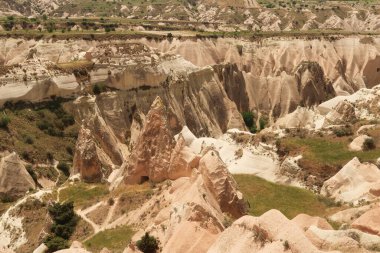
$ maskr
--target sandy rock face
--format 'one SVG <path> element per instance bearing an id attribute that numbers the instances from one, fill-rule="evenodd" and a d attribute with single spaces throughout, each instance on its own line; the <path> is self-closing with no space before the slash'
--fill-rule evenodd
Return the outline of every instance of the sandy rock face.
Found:
<path id="1" fill-rule="evenodd" d="M 218 152 L 211 149 L 204 154 L 199 163 L 199 170 L 203 177 L 204 182 L 206 187 L 213 196 L 218 202 L 221 209 L 224 212 L 230 213 L 234 217 L 239 217 L 245 212 L 244 207 L 242 194 L 236 190 L 238 186 L 228 171 L 228 169 L 219 156 Z"/>
<path id="2" fill-rule="evenodd" d="M 324 183 L 321 190 L 321 194 L 326 196 L 331 197 L 338 201 L 353 202 L 361 200 L 372 200 L 377 198 L 380 196 L 378 192 L 380 180 L 380 171 L 376 165 L 368 163 L 360 163 L 359 159 L 356 157 L 349 162 L 334 176 L 328 180 Z"/>
<path id="3" fill-rule="evenodd" d="M 320 228 L 320 229 L 331 230 L 333 229 L 331 225 L 326 221 L 326 219 L 315 216 L 315 217 L 310 216 L 306 214 L 300 214 L 291 220 L 294 222 L 302 229 L 305 231 L 306 230 L 310 227 L 313 226 Z"/>
<path id="4" fill-rule="evenodd" d="M 168 178 L 168 170 L 170 163 L 170 156 L 175 144 L 173 130 L 178 124 L 177 120 L 174 116 L 170 118 L 162 101 L 158 96 L 153 103 L 149 112 L 146 118 L 146 123 L 144 128 L 137 141 L 136 147 L 131 155 L 130 161 L 127 167 L 127 174 L 124 181 L 128 184 L 133 184 L 140 183 L 149 179 L 154 182 L 159 182 Z"/>
<path id="5" fill-rule="evenodd" d="M 302 106 L 309 107 L 316 104 L 319 104 L 324 101 L 330 96 L 335 95 L 333 88 L 331 83 L 327 83 L 324 79 L 324 72 L 320 65 L 316 62 L 302 62 L 298 67 L 296 71 L 296 76 L 298 83 L 298 90 L 301 97 L 300 103 Z"/>
<path id="6" fill-rule="evenodd" d="M 86 182 L 100 182 L 103 176 L 102 169 L 102 164 L 98 156 L 98 149 L 93 139 L 92 140 L 92 135 L 90 130 L 82 127 L 79 133 L 78 139 L 76 145 L 73 168 L 74 174 L 80 173 L 82 179 Z"/>
<path id="7" fill-rule="evenodd" d="M 162 252 L 169 253 L 181 253 L 206 252 L 217 237 L 223 230 L 224 211 L 227 212 L 230 210 L 235 212 L 228 214 L 231 216 L 237 213 L 229 205 L 233 203 L 236 205 L 236 210 L 244 210 L 243 202 L 233 202 L 226 203 L 225 198 L 219 191 L 222 191 L 225 196 L 235 196 L 230 199 L 234 200 L 241 195 L 235 188 L 228 186 L 228 183 L 222 184 L 220 182 L 231 182 L 232 178 L 229 173 L 220 171 L 212 176 L 203 174 L 200 170 L 207 170 L 207 168 L 198 169 L 194 168 L 190 177 L 182 177 L 172 181 L 170 185 L 164 188 L 162 192 L 143 205 L 142 207 L 128 214 L 128 218 L 129 224 L 141 226 L 146 228 L 134 235 L 132 241 L 138 241 L 144 233 L 148 232 L 160 240 L 162 248 Z M 130 248 L 124 252 L 137 252 Z M 211 170 L 209 173 L 216 171 L 211 164 Z M 221 171 L 226 168 L 218 166 Z M 218 155 L 216 151 L 212 151 L 217 157 Z M 205 160 L 210 155 L 206 153 Z M 214 181 L 210 183 L 210 176 Z M 215 178 L 220 176 L 220 181 Z"/>
<path id="8" fill-rule="evenodd" d="M 349 102 L 344 100 L 344 101 L 339 102 L 333 109 L 333 110 L 329 112 L 326 116 L 326 118 L 330 123 L 335 124 L 340 124 L 349 122 L 353 122 L 356 118 L 355 111 L 355 107 L 350 103 Z"/>
<path id="9" fill-rule="evenodd" d="M 16 153 L 12 153 L 8 155 L 6 155 L 0 159 L 0 198 L 8 198 L 13 199 L 18 198 L 22 196 L 30 189 L 35 189 L 36 187 L 34 182 L 32 178 L 27 171 L 25 167 L 19 157 Z"/>
<path id="10" fill-rule="evenodd" d="M 358 229 L 366 233 L 368 233 L 380 236 L 380 207 L 376 207 L 378 208 L 371 209 L 362 215 L 351 224 L 352 228 Z"/>
<path id="11" fill-rule="evenodd" d="M 380 203 L 377 202 L 377 204 L 372 204 L 356 207 L 351 208 L 340 211 L 330 216 L 329 215 L 329 219 L 335 222 L 342 223 L 351 224 L 355 219 L 355 218 L 359 217 L 369 210 L 380 207 Z"/>
<path id="12" fill-rule="evenodd" d="M 380 237 L 375 235 L 364 233 L 359 230 L 354 229 L 340 230 L 327 230 L 321 229 L 315 226 L 311 226 L 305 233 L 307 237 L 310 241 L 324 252 L 328 250 L 338 250 L 338 252 L 348 252 L 363 253 L 374 252 L 371 250 L 378 248 L 380 245 Z"/>
<path id="13" fill-rule="evenodd" d="M 176 145 L 171 153 L 170 164 L 168 171 L 168 179 L 176 179 L 183 176 L 190 177 L 193 168 L 197 168 L 199 165 L 200 156 L 193 153 L 190 148 L 186 146 L 186 141 L 182 135 L 183 134 L 179 134 Z"/>
<path id="14" fill-rule="evenodd" d="M 276 210 L 271 210 L 259 217 L 244 216 L 236 221 L 220 235 L 207 252 L 210 253 L 221 253 L 238 252 L 242 253 L 255 252 L 266 253 L 273 252 L 293 252 L 314 253 L 321 252 L 310 242 L 301 229 L 294 223 L 290 221 L 280 212 Z"/>

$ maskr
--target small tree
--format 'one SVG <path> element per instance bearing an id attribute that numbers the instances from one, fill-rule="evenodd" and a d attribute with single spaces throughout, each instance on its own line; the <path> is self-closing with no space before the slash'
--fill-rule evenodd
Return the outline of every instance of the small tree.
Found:
<path id="1" fill-rule="evenodd" d="M 159 244 L 157 239 L 154 237 L 149 235 L 149 233 L 145 233 L 145 234 L 136 244 L 139 250 L 143 252 L 144 253 L 156 253 L 159 248 L 158 245 Z"/>

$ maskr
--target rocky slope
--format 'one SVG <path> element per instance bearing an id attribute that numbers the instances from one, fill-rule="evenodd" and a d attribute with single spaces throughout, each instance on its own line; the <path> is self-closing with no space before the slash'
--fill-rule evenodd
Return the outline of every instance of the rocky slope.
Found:
<path id="1" fill-rule="evenodd" d="M 32 178 L 27 171 L 23 163 L 16 153 L 10 154 L 1 154 L 0 167 L 0 199 L 7 201 L 13 200 L 25 195 L 26 191 L 33 190 L 36 188 L 36 185 Z"/>
<path id="2" fill-rule="evenodd" d="M 371 88 L 380 81 L 377 70 L 377 38 L 372 38 L 368 44 L 363 36 L 332 40 L 266 39 L 255 42 L 231 39 L 205 40 L 178 40 L 157 42 L 140 39 L 137 44 L 116 42 L 116 46 L 111 46 L 105 42 L 71 41 L 58 41 L 53 44 L 46 41 L 2 40 L 4 51 L 0 53 L 6 72 L 1 76 L 0 102 L 22 99 L 34 101 L 53 96 L 73 96 L 90 84 L 103 82 L 110 87 L 123 90 L 129 90 L 142 87 L 138 92 L 153 94 L 143 109 L 144 114 L 156 95 L 163 94 L 167 86 L 178 100 L 183 86 L 199 87 L 200 82 L 221 83 L 218 89 L 212 88 L 214 93 L 219 92 L 222 97 L 226 91 L 229 98 L 234 101 L 240 111 L 254 110 L 275 119 L 295 110 L 298 105 L 309 106 L 317 105 L 337 95 L 347 95 L 365 87 Z M 192 123 L 197 125 L 188 127 L 195 132 L 211 126 Z M 182 121 L 184 117 L 179 110 L 174 109 Z M 192 104 L 185 100 L 187 107 L 194 111 Z M 143 44 L 149 45 L 159 51 L 148 49 Z M 212 69 L 206 66 L 216 64 Z M 183 59 L 172 54 L 180 54 Z M 71 50 L 61 51 L 63 47 Z M 23 64 L 22 69 L 16 64 Z M 159 52 L 165 52 L 161 57 Z"/>
<path id="3" fill-rule="evenodd" d="M 62 1 L 45 1 L 41 0 L 25 1 L 1 0 L 0 15 L 10 15 L 39 16 L 43 14 L 58 17 L 100 17 L 104 16 L 121 17 L 132 19 L 141 19 L 153 21 L 157 21 L 158 25 L 164 27 L 177 23 L 182 26 L 186 26 L 189 31 L 195 27 L 199 30 L 214 31 L 287 31 L 295 30 L 300 31 L 322 29 L 320 30 L 367 31 L 379 31 L 379 6 L 374 2 L 360 2 L 352 4 L 341 1 L 326 1 L 318 3 L 314 1 L 294 2 L 288 1 L 280 2 L 274 1 L 258 2 L 254 0 L 230 0 L 216 1 L 212 0 L 196 1 L 178 1 L 172 0 L 153 2 L 138 1 L 130 2 L 116 1 L 112 3 L 104 0 L 100 3 L 93 3 L 89 1 L 68 0 Z"/>

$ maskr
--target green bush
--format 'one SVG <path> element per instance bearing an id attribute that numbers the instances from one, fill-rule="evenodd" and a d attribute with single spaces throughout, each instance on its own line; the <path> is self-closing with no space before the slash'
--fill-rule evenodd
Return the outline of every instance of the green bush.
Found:
<path id="1" fill-rule="evenodd" d="M 69 247 L 68 241 L 58 236 L 50 235 L 45 239 L 44 243 L 48 248 L 48 252 L 54 252 L 60 250 L 65 249 Z"/>
<path id="2" fill-rule="evenodd" d="M 249 130 L 253 133 L 257 132 L 255 121 L 256 121 L 255 116 L 252 112 L 248 111 L 249 112 L 243 112 L 242 115 L 244 121 Z"/>
<path id="3" fill-rule="evenodd" d="M 260 129 L 261 130 L 265 129 L 265 128 L 268 123 L 268 118 L 265 116 L 261 116 L 259 121 Z"/>
<path id="4" fill-rule="evenodd" d="M 375 149 L 376 147 L 374 140 L 372 138 L 369 138 L 365 139 L 365 140 L 363 144 L 363 150 L 366 151 Z"/>
<path id="5" fill-rule="evenodd" d="M 63 162 L 59 162 L 58 166 L 57 167 L 58 169 L 64 173 L 64 175 L 69 176 L 70 174 L 70 167 L 67 163 Z"/>
<path id="6" fill-rule="evenodd" d="M 0 121 L 0 128 L 7 129 L 10 122 L 10 118 L 6 115 L 2 115 L 4 116 L 1 116 Z"/>
<path id="7" fill-rule="evenodd" d="M 350 136 L 353 135 L 352 129 L 350 127 L 346 127 L 344 128 L 338 128 L 333 130 L 334 134 L 338 137 Z"/>
<path id="8" fill-rule="evenodd" d="M 103 89 L 101 85 L 97 84 L 96 83 L 93 87 L 93 93 L 96 95 L 98 95 L 103 92 Z"/>
<path id="9" fill-rule="evenodd" d="M 144 253 L 156 253 L 159 248 L 158 245 L 159 244 L 158 240 L 154 237 L 149 235 L 149 233 L 145 233 L 145 234 L 136 244 L 139 250 L 143 252 Z"/>
<path id="10" fill-rule="evenodd" d="M 48 248 L 48 252 L 54 252 L 63 249 L 68 248 L 68 240 L 73 233 L 78 222 L 78 218 L 74 211 L 74 207 L 73 202 L 69 202 L 61 204 L 59 203 L 54 203 L 49 206 L 48 210 L 51 217 L 53 221 L 53 225 L 51 227 L 51 234 L 45 239 L 45 243 Z"/>

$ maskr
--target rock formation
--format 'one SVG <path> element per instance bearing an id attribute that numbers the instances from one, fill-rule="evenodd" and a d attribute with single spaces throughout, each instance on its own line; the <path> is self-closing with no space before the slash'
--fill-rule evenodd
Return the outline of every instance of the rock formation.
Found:
<path id="1" fill-rule="evenodd" d="M 342 168 L 336 175 L 324 182 L 321 190 L 321 194 L 333 198 L 338 201 L 351 202 L 356 202 L 360 200 L 373 200 L 379 197 L 380 170 L 378 169 L 376 165 L 368 163 L 361 163 L 358 158 L 355 157 Z"/>
<path id="2" fill-rule="evenodd" d="M 199 167 L 193 169 L 189 177 L 181 177 L 173 181 L 159 192 L 159 195 L 146 203 L 138 209 L 128 214 L 127 219 L 129 224 L 141 226 L 146 228 L 135 235 L 133 239 L 134 241 L 138 240 L 145 231 L 159 238 L 162 246 L 162 252 L 206 252 L 219 233 L 223 231 L 223 221 L 229 217 L 239 217 L 243 215 L 245 211 L 245 205 L 242 199 L 241 193 L 236 189 L 236 184 L 221 161 L 218 152 L 214 150 L 210 150 L 204 154 L 199 163 Z M 136 252 L 129 248 L 126 252 Z M 209 163 L 211 161 L 215 162 L 215 164 Z"/>
<path id="3" fill-rule="evenodd" d="M 380 237 L 375 235 L 364 233 L 359 230 L 354 229 L 338 230 L 326 230 L 311 226 L 305 233 L 308 239 L 316 246 L 325 252 L 331 250 L 337 250 L 333 252 L 349 252 L 362 253 L 373 252 L 373 250 L 380 246 Z"/>
<path id="4" fill-rule="evenodd" d="M 244 207 L 243 201 L 243 197 L 240 192 L 236 192 L 237 187 L 236 183 L 229 172 L 226 166 L 223 162 L 219 156 L 218 152 L 214 150 L 208 150 L 202 157 L 199 162 L 199 170 L 203 177 L 204 182 L 206 187 L 210 192 L 209 193 L 217 200 L 220 207 L 222 211 L 230 214 L 234 217 L 239 217 L 245 212 Z"/>
<path id="5" fill-rule="evenodd" d="M 335 94 L 331 83 L 326 83 L 323 70 L 317 62 L 301 62 L 297 68 L 295 74 L 297 81 L 297 88 L 301 98 L 300 105 L 306 107 L 310 107 L 314 105 L 317 105 L 326 100 L 330 97 L 333 97 Z"/>
<path id="6" fill-rule="evenodd" d="M 35 183 L 32 178 L 27 171 L 23 163 L 19 157 L 16 153 L 11 153 L 1 157 L 0 164 L 0 198 L 6 200 L 13 200 L 17 198 L 22 197 L 27 191 L 35 189 L 36 187 Z"/>
<path id="7" fill-rule="evenodd" d="M 380 214 L 380 207 L 376 207 L 378 208 L 374 208 L 367 211 L 353 222 L 351 225 L 352 228 L 358 229 L 366 233 L 368 233 L 380 236 L 380 218 L 379 220 Z"/>
<path id="8" fill-rule="evenodd" d="M 312 226 L 318 227 L 318 228 L 326 230 L 333 230 L 332 226 L 324 219 L 319 217 L 313 217 L 306 214 L 300 214 L 291 220 L 294 222 L 303 230 L 305 231 L 311 227 Z"/>
<path id="9" fill-rule="evenodd" d="M 178 120 L 174 117 L 170 118 L 162 101 L 158 96 L 153 103 L 149 112 L 146 118 L 146 123 L 138 139 L 135 147 L 128 162 L 127 174 L 124 181 L 128 184 L 137 184 L 149 180 L 153 182 L 159 182 L 168 178 L 168 171 L 170 164 L 170 159 L 171 153 L 175 145 L 174 138 L 174 131 L 178 126 Z"/>
<path id="10" fill-rule="evenodd" d="M 353 122 L 356 118 L 354 105 L 346 101 L 341 101 L 334 107 L 332 111 L 331 111 L 326 115 L 326 119 L 332 124 L 341 124 Z"/>
<path id="11" fill-rule="evenodd" d="M 248 252 L 302 252 L 306 253 L 311 252 L 315 253 L 320 252 L 308 239 L 305 235 L 302 229 L 292 222 L 287 219 L 283 214 L 276 210 L 271 210 L 259 217 L 245 216 L 235 221 L 232 225 L 219 235 L 218 239 L 214 243 L 207 252 L 210 253 L 218 253 L 239 252 L 243 253 Z"/>
<path id="12" fill-rule="evenodd" d="M 73 166 L 73 174 L 80 173 L 81 179 L 86 182 L 100 182 L 103 177 L 103 173 L 106 174 L 105 172 L 106 170 L 105 163 L 102 163 L 101 158 L 106 156 L 97 146 L 95 142 L 92 138 L 92 134 L 90 130 L 82 126 L 77 141 L 75 150 Z"/>
<path id="13" fill-rule="evenodd" d="M 182 177 L 190 177 L 193 168 L 197 168 L 199 165 L 200 155 L 193 153 L 191 149 L 186 146 L 186 141 L 181 133 L 177 138 L 177 142 L 171 154 L 169 170 L 168 171 L 168 178 L 173 180 Z"/>

